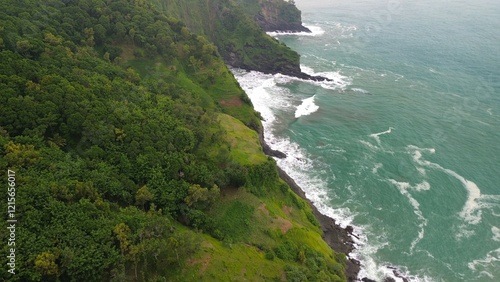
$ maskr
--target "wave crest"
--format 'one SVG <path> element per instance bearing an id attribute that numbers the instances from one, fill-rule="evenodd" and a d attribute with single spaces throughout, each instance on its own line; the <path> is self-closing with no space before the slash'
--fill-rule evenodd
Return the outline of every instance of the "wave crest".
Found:
<path id="1" fill-rule="evenodd" d="M 315 95 L 311 97 L 303 100 L 302 99 L 302 104 L 298 106 L 295 112 L 295 118 L 298 118 L 302 116 L 306 116 L 311 114 L 315 112 L 319 109 L 319 106 L 318 106 L 314 103 Z"/>

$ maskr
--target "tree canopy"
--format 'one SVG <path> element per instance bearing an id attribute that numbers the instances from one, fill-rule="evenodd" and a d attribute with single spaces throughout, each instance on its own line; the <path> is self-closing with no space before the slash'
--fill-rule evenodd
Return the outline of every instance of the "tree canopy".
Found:
<path id="1" fill-rule="evenodd" d="M 16 171 L 16 213 L 17 219 L 16 276 L 10 275 L 5 268 L 0 268 L 0 276 L 10 281 L 158 281 L 182 272 L 188 259 L 198 250 L 207 233 L 218 239 L 231 238 L 231 226 L 210 217 L 209 212 L 220 200 L 221 190 L 245 186 L 256 195 L 261 196 L 278 184 L 275 162 L 262 156 L 260 165 L 240 162 L 230 152 L 233 147 L 226 129 L 218 121 L 222 112 L 231 114 L 240 124 L 260 130 L 260 122 L 249 101 L 223 62 L 216 47 L 202 36 L 192 33 L 182 22 L 155 9 L 148 1 L 138 0 L 19 1 L 7 0 L 0 3 L 0 169 Z M 243 98 L 242 105 L 232 108 L 221 105 L 220 101 L 229 97 Z M 6 210 L 6 201 L 0 201 L 0 208 Z M 7 235 L 4 229 L 0 237 L 5 242 Z M 7 253 L 9 246 L 3 244 L 2 252 Z M 6 255 L 0 261 L 6 266 Z M 255 209 L 247 208 L 248 214 Z"/>

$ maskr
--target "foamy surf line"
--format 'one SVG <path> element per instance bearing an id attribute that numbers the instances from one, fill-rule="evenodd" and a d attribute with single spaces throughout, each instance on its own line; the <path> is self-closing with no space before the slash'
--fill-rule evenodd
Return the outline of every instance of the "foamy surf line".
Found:
<path id="1" fill-rule="evenodd" d="M 230 69 L 233 73 L 242 87 L 243 88 L 252 89 L 255 87 L 261 86 L 265 88 L 276 86 L 276 84 L 286 84 L 294 81 L 298 81 L 319 86 L 325 89 L 332 90 L 344 90 L 347 86 L 351 84 L 351 79 L 335 71 L 328 71 L 315 73 L 313 69 L 303 65 L 300 66 L 303 72 L 312 76 L 324 76 L 332 81 L 317 81 L 308 79 L 304 79 L 292 76 L 285 75 L 280 73 L 276 74 L 266 74 L 255 71 L 247 71 L 240 69 L 236 69 L 232 68 Z M 253 77 L 254 80 L 242 79 L 246 77 Z M 242 84 L 246 85 L 244 88 Z M 249 95 L 248 91 L 246 95 Z"/>
<path id="2" fill-rule="evenodd" d="M 418 226 L 419 230 L 417 237 L 411 243 L 410 250 L 410 254 L 412 254 L 415 247 L 424 237 L 425 232 L 425 228 L 427 225 L 428 221 L 423 215 L 420 209 L 420 205 L 418 201 L 408 192 L 409 189 L 413 189 L 419 191 L 425 190 L 429 190 L 430 186 L 428 182 L 424 181 L 421 183 L 416 185 L 415 187 L 411 186 L 409 182 L 399 182 L 393 179 L 388 179 L 388 182 L 392 184 L 397 187 L 401 194 L 406 197 L 411 205 L 412 205 L 414 214 L 417 216 L 420 222 Z"/>
<path id="3" fill-rule="evenodd" d="M 491 279 L 495 279 L 495 275 L 490 272 L 498 272 L 498 264 L 500 261 L 500 247 L 499 249 L 493 250 L 487 253 L 485 257 L 480 259 L 476 259 L 468 263 L 468 268 L 474 271 L 479 273 L 479 277 L 486 276 Z"/>
<path id="4" fill-rule="evenodd" d="M 416 163 L 422 166 L 437 169 L 453 177 L 461 182 L 467 192 L 467 198 L 463 208 L 459 213 L 459 216 L 467 222 L 471 224 L 478 224 L 481 220 L 481 208 L 479 202 L 480 199 L 486 197 L 482 197 L 481 192 L 478 186 L 473 182 L 465 178 L 454 171 L 450 169 L 444 168 L 438 164 L 430 162 L 431 161 L 422 160 L 422 152 L 427 152 L 433 154 L 435 153 L 435 149 L 431 148 L 420 148 L 413 145 L 406 146 L 413 154 L 413 158 Z"/>
<path id="5" fill-rule="evenodd" d="M 338 71 L 329 71 L 317 72 L 312 68 L 304 65 L 300 65 L 301 71 L 309 75 L 314 76 L 319 76 L 326 77 L 332 81 L 312 81 L 304 80 L 310 83 L 313 83 L 322 87 L 323 88 L 332 90 L 339 89 L 344 89 L 352 83 L 352 79 L 348 77 L 343 75 Z"/>
<path id="6" fill-rule="evenodd" d="M 369 94 L 371 93 L 367 90 L 360 88 L 351 88 L 352 91 L 361 93 L 365 94 Z"/>
<path id="7" fill-rule="evenodd" d="M 295 143 L 291 142 L 287 139 L 275 137 L 273 127 L 277 117 L 273 114 L 273 109 L 284 108 L 276 105 L 282 105 L 287 103 L 286 98 L 279 95 L 269 93 L 269 91 L 276 91 L 278 87 L 272 82 L 273 78 L 279 81 L 284 82 L 283 78 L 287 76 L 265 74 L 253 71 L 247 72 L 240 70 L 233 70 L 235 76 L 243 89 L 247 94 L 252 102 L 256 111 L 260 112 L 264 119 L 263 124 L 265 131 L 265 141 L 272 149 L 281 151 L 287 154 L 288 158 L 277 160 L 278 165 L 295 180 L 298 185 L 303 188 L 307 198 L 313 202 L 320 212 L 336 220 L 341 227 L 345 227 L 351 223 L 352 219 L 348 210 L 334 209 L 330 207 L 326 204 L 329 200 L 326 194 L 326 183 L 322 180 L 318 178 L 311 178 L 310 173 L 313 168 L 312 162 L 305 152 Z M 296 116 L 300 116 L 310 114 L 316 111 L 318 106 L 314 104 L 314 96 L 303 100 L 302 104 L 296 110 Z"/>
<path id="8" fill-rule="evenodd" d="M 427 277 L 421 278 L 413 276 L 403 267 L 395 266 L 389 263 L 375 261 L 374 257 L 377 250 L 386 246 L 387 242 L 375 245 L 368 244 L 368 240 L 363 227 L 351 225 L 355 215 L 349 208 L 334 208 L 328 205 L 329 201 L 326 189 L 327 183 L 320 177 L 312 177 L 316 164 L 309 158 L 307 153 L 297 144 L 285 138 L 278 138 L 274 133 L 274 125 L 278 121 L 272 109 L 280 109 L 278 105 L 287 104 L 286 95 L 279 95 L 278 87 L 275 82 L 276 76 L 269 75 L 256 72 L 247 72 L 240 70 L 232 70 L 236 78 L 253 103 L 255 110 L 260 112 L 264 119 L 263 124 L 265 132 L 265 142 L 273 149 L 287 153 L 287 158 L 277 160 L 278 166 L 295 180 L 298 185 L 302 188 L 307 197 L 321 213 L 332 218 L 342 227 L 352 226 L 357 237 L 352 238 L 355 243 L 355 250 L 348 256 L 361 262 L 361 269 L 357 277 L 375 279 L 380 282 L 389 277 L 397 281 L 405 281 L 400 277 L 404 277 L 410 281 L 433 281 Z"/>
<path id="9" fill-rule="evenodd" d="M 380 146 L 381 144 L 380 137 L 378 136 L 386 134 L 390 134 L 394 128 L 390 127 L 389 128 L 389 129 L 385 131 L 378 133 L 370 134 L 369 136 L 375 139 L 378 145 Z"/>
<path id="10" fill-rule="evenodd" d="M 324 34 L 325 30 L 318 26 L 309 25 L 305 25 L 303 26 L 307 28 L 312 32 L 290 32 L 284 31 L 266 32 L 269 36 L 275 37 L 284 35 L 303 36 L 319 36 Z"/>

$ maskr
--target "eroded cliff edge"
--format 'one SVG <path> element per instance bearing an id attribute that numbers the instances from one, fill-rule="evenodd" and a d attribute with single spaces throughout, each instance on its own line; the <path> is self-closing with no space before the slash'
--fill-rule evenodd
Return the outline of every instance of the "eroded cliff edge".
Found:
<path id="1" fill-rule="evenodd" d="M 266 32 L 278 31 L 285 32 L 309 32 L 311 31 L 302 24 L 301 12 L 295 5 L 294 1 L 274 0 L 256 0 L 250 1 L 238 0 L 238 2 L 245 10 L 248 15 L 253 18 L 258 25 Z"/>

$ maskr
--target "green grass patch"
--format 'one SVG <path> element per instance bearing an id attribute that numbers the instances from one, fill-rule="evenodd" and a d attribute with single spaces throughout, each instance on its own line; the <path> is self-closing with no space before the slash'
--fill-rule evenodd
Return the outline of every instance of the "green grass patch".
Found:
<path id="1" fill-rule="evenodd" d="M 178 277 L 181 280 L 176 280 L 176 277 L 172 277 L 172 281 L 236 281 L 282 281 L 281 277 L 283 276 L 285 263 L 280 260 L 270 261 L 265 258 L 265 253 L 252 246 L 241 243 L 233 244 L 229 246 L 214 239 L 206 236 L 206 239 L 196 257 L 188 261 L 184 273 Z"/>
<path id="2" fill-rule="evenodd" d="M 235 161 L 242 165 L 250 165 L 259 164 L 264 162 L 268 159 L 263 152 L 258 139 L 258 134 L 254 131 L 250 129 L 237 119 L 225 114 L 220 114 L 218 117 L 220 123 L 227 133 L 227 140 L 230 144 L 231 151 L 230 154 Z"/>
<path id="3" fill-rule="evenodd" d="M 284 239 L 290 240 L 294 242 L 299 246 L 306 245 L 311 248 L 319 252 L 327 257 L 333 257 L 333 252 L 326 242 L 322 239 L 320 234 L 308 228 L 293 228 L 284 235 Z"/>
<path id="4" fill-rule="evenodd" d="M 221 231 L 225 239 L 232 241 L 238 241 L 243 239 L 251 233 L 254 226 L 252 224 L 252 219 L 254 212 L 254 208 L 250 205 L 243 203 L 239 201 L 235 201 L 226 206 L 225 208 L 215 220 L 217 228 Z"/>

